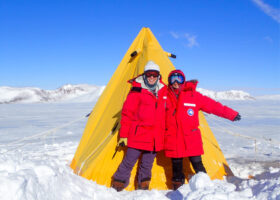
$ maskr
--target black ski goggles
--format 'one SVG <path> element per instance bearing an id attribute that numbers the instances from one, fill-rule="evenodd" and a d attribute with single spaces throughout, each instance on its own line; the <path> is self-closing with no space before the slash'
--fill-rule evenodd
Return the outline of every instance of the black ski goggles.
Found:
<path id="1" fill-rule="evenodd" d="M 170 84 L 174 84 L 176 82 L 180 84 L 183 84 L 185 80 L 183 76 L 184 75 L 182 75 L 178 73 L 176 73 L 172 74 L 169 78 L 169 82 Z"/>

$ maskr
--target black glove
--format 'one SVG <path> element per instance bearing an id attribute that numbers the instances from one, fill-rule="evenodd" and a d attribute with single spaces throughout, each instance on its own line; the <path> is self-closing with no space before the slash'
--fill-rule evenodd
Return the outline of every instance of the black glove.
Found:
<path id="1" fill-rule="evenodd" d="M 236 117 L 235 117 L 233 121 L 237 121 L 241 120 L 241 115 L 238 113 Z"/>

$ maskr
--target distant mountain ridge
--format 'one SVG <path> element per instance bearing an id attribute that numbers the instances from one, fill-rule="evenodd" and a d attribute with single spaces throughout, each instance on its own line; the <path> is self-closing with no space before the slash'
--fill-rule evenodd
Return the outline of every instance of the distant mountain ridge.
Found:
<path id="1" fill-rule="evenodd" d="M 33 87 L 25 87 L 21 88 L 9 87 L 4 86 L 0 87 L 0 104 L 21 103 L 34 103 L 57 102 L 87 102 L 96 101 L 101 94 L 105 87 L 106 86 L 99 86 L 84 84 L 80 84 L 74 85 L 68 84 L 54 90 L 44 90 L 39 88 Z M 240 90 L 233 90 L 218 92 L 213 91 L 200 88 L 196 89 L 203 94 L 217 100 L 253 100 L 254 98 L 250 94 Z"/>
<path id="2" fill-rule="evenodd" d="M 69 101 L 69 100 L 77 98 L 77 97 L 89 94 L 96 94 L 93 96 L 97 97 L 99 96 L 104 87 L 84 84 L 80 84 L 74 85 L 68 84 L 54 90 L 44 90 L 39 88 L 33 87 L 25 87 L 21 88 L 9 87 L 0 87 L 0 104 L 19 103 L 29 103 L 52 102 Z"/>
<path id="3" fill-rule="evenodd" d="M 216 100 L 253 100 L 256 99 L 249 94 L 249 93 L 239 90 L 219 91 L 221 92 L 219 92 L 213 91 L 200 88 L 198 88 L 197 91 L 198 91 L 204 95 L 208 96 Z"/>

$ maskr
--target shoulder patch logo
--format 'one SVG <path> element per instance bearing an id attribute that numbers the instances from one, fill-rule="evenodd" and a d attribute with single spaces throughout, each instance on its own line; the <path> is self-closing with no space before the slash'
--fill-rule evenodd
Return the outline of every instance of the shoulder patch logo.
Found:
<path id="1" fill-rule="evenodd" d="M 187 111 L 187 113 L 189 116 L 193 116 L 194 114 L 194 110 L 191 108 L 190 107 Z"/>

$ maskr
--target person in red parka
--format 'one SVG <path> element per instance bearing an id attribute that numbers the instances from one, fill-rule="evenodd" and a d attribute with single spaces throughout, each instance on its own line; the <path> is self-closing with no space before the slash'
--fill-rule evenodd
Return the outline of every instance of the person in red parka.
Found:
<path id="1" fill-rule="evenodd" d="M 127 152 L 122 162 L 113 176 L 112 187 L 119 191 L 123 190 L 129 183 L 130 174 L 133 167 L 142 153 L 142 157 L 137 177 L 138 189 L 149 189 L 149 185 L 151 177 L 151 171 L 155 156 L 158 151 L 163 150 L 164 144 L 165 118 L 165 109 L 167 97 L 167 87 L 161 80 L 160 71 L 159 66 L 152 61 L 149 61 L 146 65 L 143 74 L 129 81 L 132 85 L 132 87 L 123 106 L 121 117 L 120 139 L 118 144 L 127 145 Z"/>
<path id="2" fill-rule="evenodd" d="M 196 91 L 196 87 L 198 82 L 197 80 L 185 81 L 185 76 L 183 72 L 179 70 L 175 70 L 170 72 L 168 79 L 168 93 L 166 113 L 166 126 L 164 148 L 166 157 L 170 157 L 172 162 L 172 168 L 173 174 L 172 181 L 174 190 L 184 184 L 185 178 L 183 171 L 183 158 L 188 157 L 196 173 L 201 172 L 206 172 L 200 156 L 204 154 L 203 145 L 200 131 L 198 127 L 199 125 L 199 110 L 212 114 L 234 121 L 242 119 L 239 113 L 228 107 Z"/>

